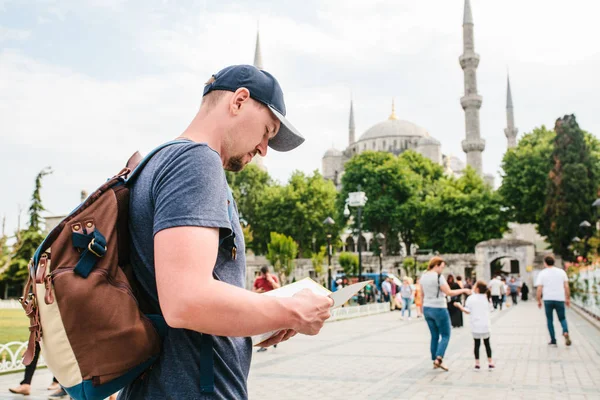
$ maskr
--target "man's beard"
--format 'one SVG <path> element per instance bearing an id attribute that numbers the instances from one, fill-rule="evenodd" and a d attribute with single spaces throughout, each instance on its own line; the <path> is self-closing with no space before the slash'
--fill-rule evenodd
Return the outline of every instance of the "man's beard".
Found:
<path id="1" fill-rule="evenodd" d="M 238 172 L 242 170 L 245 166 L 244 162 L 243 164 L 243 159 L 245 155 L 243 155 L 239 156 L 231 157 L 228 161 L 225 167 L 226 170 L 234 172 Z"/>

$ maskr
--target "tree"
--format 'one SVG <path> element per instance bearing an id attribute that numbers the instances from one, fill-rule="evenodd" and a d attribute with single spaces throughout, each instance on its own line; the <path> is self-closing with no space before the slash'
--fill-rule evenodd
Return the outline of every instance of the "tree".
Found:
<path id="1" fill-rule="evenodd" d="M 346 252 L 342 252 L 339 256 L 338 261 L 344 272 L 348 276 L 354 276 L 358 275 L 358 266 L 359 262 L 357 254 Z"/>
<path id="2" fill-rule="evenodd" d="M 322 224 L 326 217 L 334 214 L 335 208 L 336 189 L 332 182 L 325 180 L 318 171 L 308 176 L 301 172 L 297 171 L 292 174 L 287 186 L 274 185 L 266 188 L 261 198 L 256 217 L 253 225 L 254 247 L 255 251 L 262 252 L 267 246 L 268 240 L 264 240 L 274 228 L 279 232 L 291 237 L 297 242 L 300 257 L 310 257 L 313 251 L 313 237 L 315 250 L 326 244 L 326 236 L 329 232 L 335 237 L 336 231 L 340 229 L 335 227 L 330 228 Z"/>
<path id="3" fill-rule="evenodd" d="M 593 157 L 590 150 L 590 146 L 586 143 L 585 135 L 578 125 L 574 115 L 567 115 L 556 120 L 555 129 L 556 135 L 551 156 L 552 169 L 549 174 L 549 180 L 542 221 L 539 225 L 540 233 L 547 236 L 555 253 L 560 255 L 565 259 L 572 259 L 572 253 L 569 248 L 572 238 L 578 234 L 579 224 L 584 220 L 589 220 L 593 218 L 593 211 L 591 205 L 596 198 L 598 187 L 598 160 Z"/>
<path id="4" fill-rule="evenodd" d="M 320 250 L 319 251 L 312 254 L 311 261 L 316 278 L 318 279 L 323 272 L 324 263 L 326 251 L 326 246 L 321 246 Z"/>
<path id="5" fill-rule="evenodd" d="M 362 229 L 374 232 L 382 232 L 386 237 L 386 249 L 388 253 L 396 253 L 398 249 L 397 237 L 399 231 L 409 223 L 404 218 L 408 212 L 405 203 L 413 196 L 418 188 L 418 175 L 413 172 L 406 163 L 390 153 L 366 151 L 348 161 L 345 166 L 345 172 L 342 178 L 342 190 L 337 201 L 338 219 L 346 222 L 343 211 L 348 193 L 358 191 L 365 191 L 368 200 L 362 211 Z M 356 231 L 358 222 L 357 218 L 353 218 Z"/>
<path id="6" fill-rule="evenodd" d="M 274 232 L 271 232 L 270 237 L 270 242 L 268 245 L 268 251 L 266 257 L 273 267 L 275 271 L 279 276 L 281 282 L 286 282 L 286 279 L 293 273 L 294 265 L 294 261 L 298 253 L 298 246 L 292 238 L 282 234 Z"/>
<path id="7" fill-rule="evenodd" d="M 503 177 L 499 192 L 503 199 L 503 204 L 508 208 L 513 221 L 523 223 L 543 224 L 545 219 L 544 210 L 547 199 L 550 172 L 553 168 L 552 156 L 556 134 L 554 130 L 548 130 L 544 125 L 526 134 L 520 139 L 517 147 L 508 150 L 504 156 L 502 163 Z M 585 141 L 592 159 L 591 165 L 596 166 L 600 165 L 600 141 L 590 133 L 583 132 Z"/>
<path id="8" fill-rule="evenodd" d="M 430 194 L 426 197 L 426 208 L 421 221 L 424 230 L 425 246 L 436 250 L 442 253 L 471 253 L 478 242 L 500 237 L 506 231 L 508 223 L 508 215 L 503 209 L 500 195 L 492 190 L 472 168 L 467 167 L 463 176 L 458 179 L 448 177 L 438 181 Z"/>
<path id="9" fill-rule="evenodd" d="M 548 177 L 551 167 L 550 157 L 553 147 L 554 131 L 548 130 L 544 125 L 523 136 L 516 147 L 507 151 L 502 159 L 502 184 L 499 189 L 503 202 L 509 209 L 513 220 L 519 223 L 532 223 L 537 224 L 541 221 L 547 193 Z"/>
<path id="10" fill-rule="evenodd" d="M 40 192 L 42 187 L 42 180 L 44 176 L 52 173 L 51 168 L 45 168 L 36 175 L 35 186 L 32 196 L 32 202 L 29 211 L 29 223 L 27 229 L 16 233 L 17 240 L 13 247 L 13 254 L 7 268 L 0 277 L 0 280 L 8 284 L 19 284 L 24 282 L 28 275 L 27 265 L 44 238 L 41 227 L 41 213 L 45 210 L 42 204 Z"/>
<path id="11" fill-rule="evenodd" d="M 240 219 L 245 222 L 245 236 L 252 237 L 252 228 L 256 222 L 261 204 L 261 199 L 266 189 L 272 185 L 272 181 L 267 172 L 263 171 L 257 165 L 249 164 L 242 171 L 234 173 L 230 171 L 226 171 L 227 180 L 231 189 L 238 208 Z M 263 241 L 265 248 L 269 238 L 267 232 Z M 253 248 L 253 242 L 246 242 L 246 248 Z"/>

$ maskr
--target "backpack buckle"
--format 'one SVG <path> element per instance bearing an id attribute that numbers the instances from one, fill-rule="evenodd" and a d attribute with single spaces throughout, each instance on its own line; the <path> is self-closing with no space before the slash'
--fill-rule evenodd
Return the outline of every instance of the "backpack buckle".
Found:
<path id="1" fill-rule="evenodd" d="M 107 250 L 107 247 L 99 244 L 95 242 L 95 241 L 94 237 L 90 242 L 88 246 L 88 250 L 93 254 L 99 258 L 103 257 Z"/>

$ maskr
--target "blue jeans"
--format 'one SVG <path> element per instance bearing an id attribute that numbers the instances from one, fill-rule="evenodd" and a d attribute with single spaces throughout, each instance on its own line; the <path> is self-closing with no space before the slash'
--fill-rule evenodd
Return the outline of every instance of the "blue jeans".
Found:
<path id="1" fill-rule="evenodd" d="M 451 330 L 450 316 L 447 308 L 423 307 L 423 313 L 431 334 L 431 341 L 430 348 L 432 361 L 439 357 L 443 357 L 449 342 Z"/>
<path id="2" fill-rule="evenodd" d="M 547 321 L 548 330 L 550 334 L 552 342 L 556 342 L 555 332 L 553 322 L 553 310 L 556 310 L 557 315 L 562 327 L 563 334 L 568 333 L 568 328 L 565 313 L 565 301 L 544 300 L 544 304 Z"/>
<path id="3" fill-rule="evenodd" d="M 402 297 L 403 304 L 402 313 L 402 317 L 404 317 L 405 310 L 408 310 L 408 316 L 410 319 L 411 315 L 411 309 L 410 307 L 412 303 L 411 298 L 406 298 Z"/>

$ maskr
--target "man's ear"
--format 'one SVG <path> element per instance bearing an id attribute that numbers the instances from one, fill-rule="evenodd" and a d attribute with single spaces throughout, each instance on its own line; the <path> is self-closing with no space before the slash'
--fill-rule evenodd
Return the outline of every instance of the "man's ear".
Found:
<path id="1" fill-rule="evenodd" d="M 239 114 L 240 110 L 247 104 L 249 104 L 250 97 L 250 93 L 248 89 L 243 87 L 236 90 L 231 98 L 230 103 L 230 108 L 231 112 L 235 115 Z"/>

